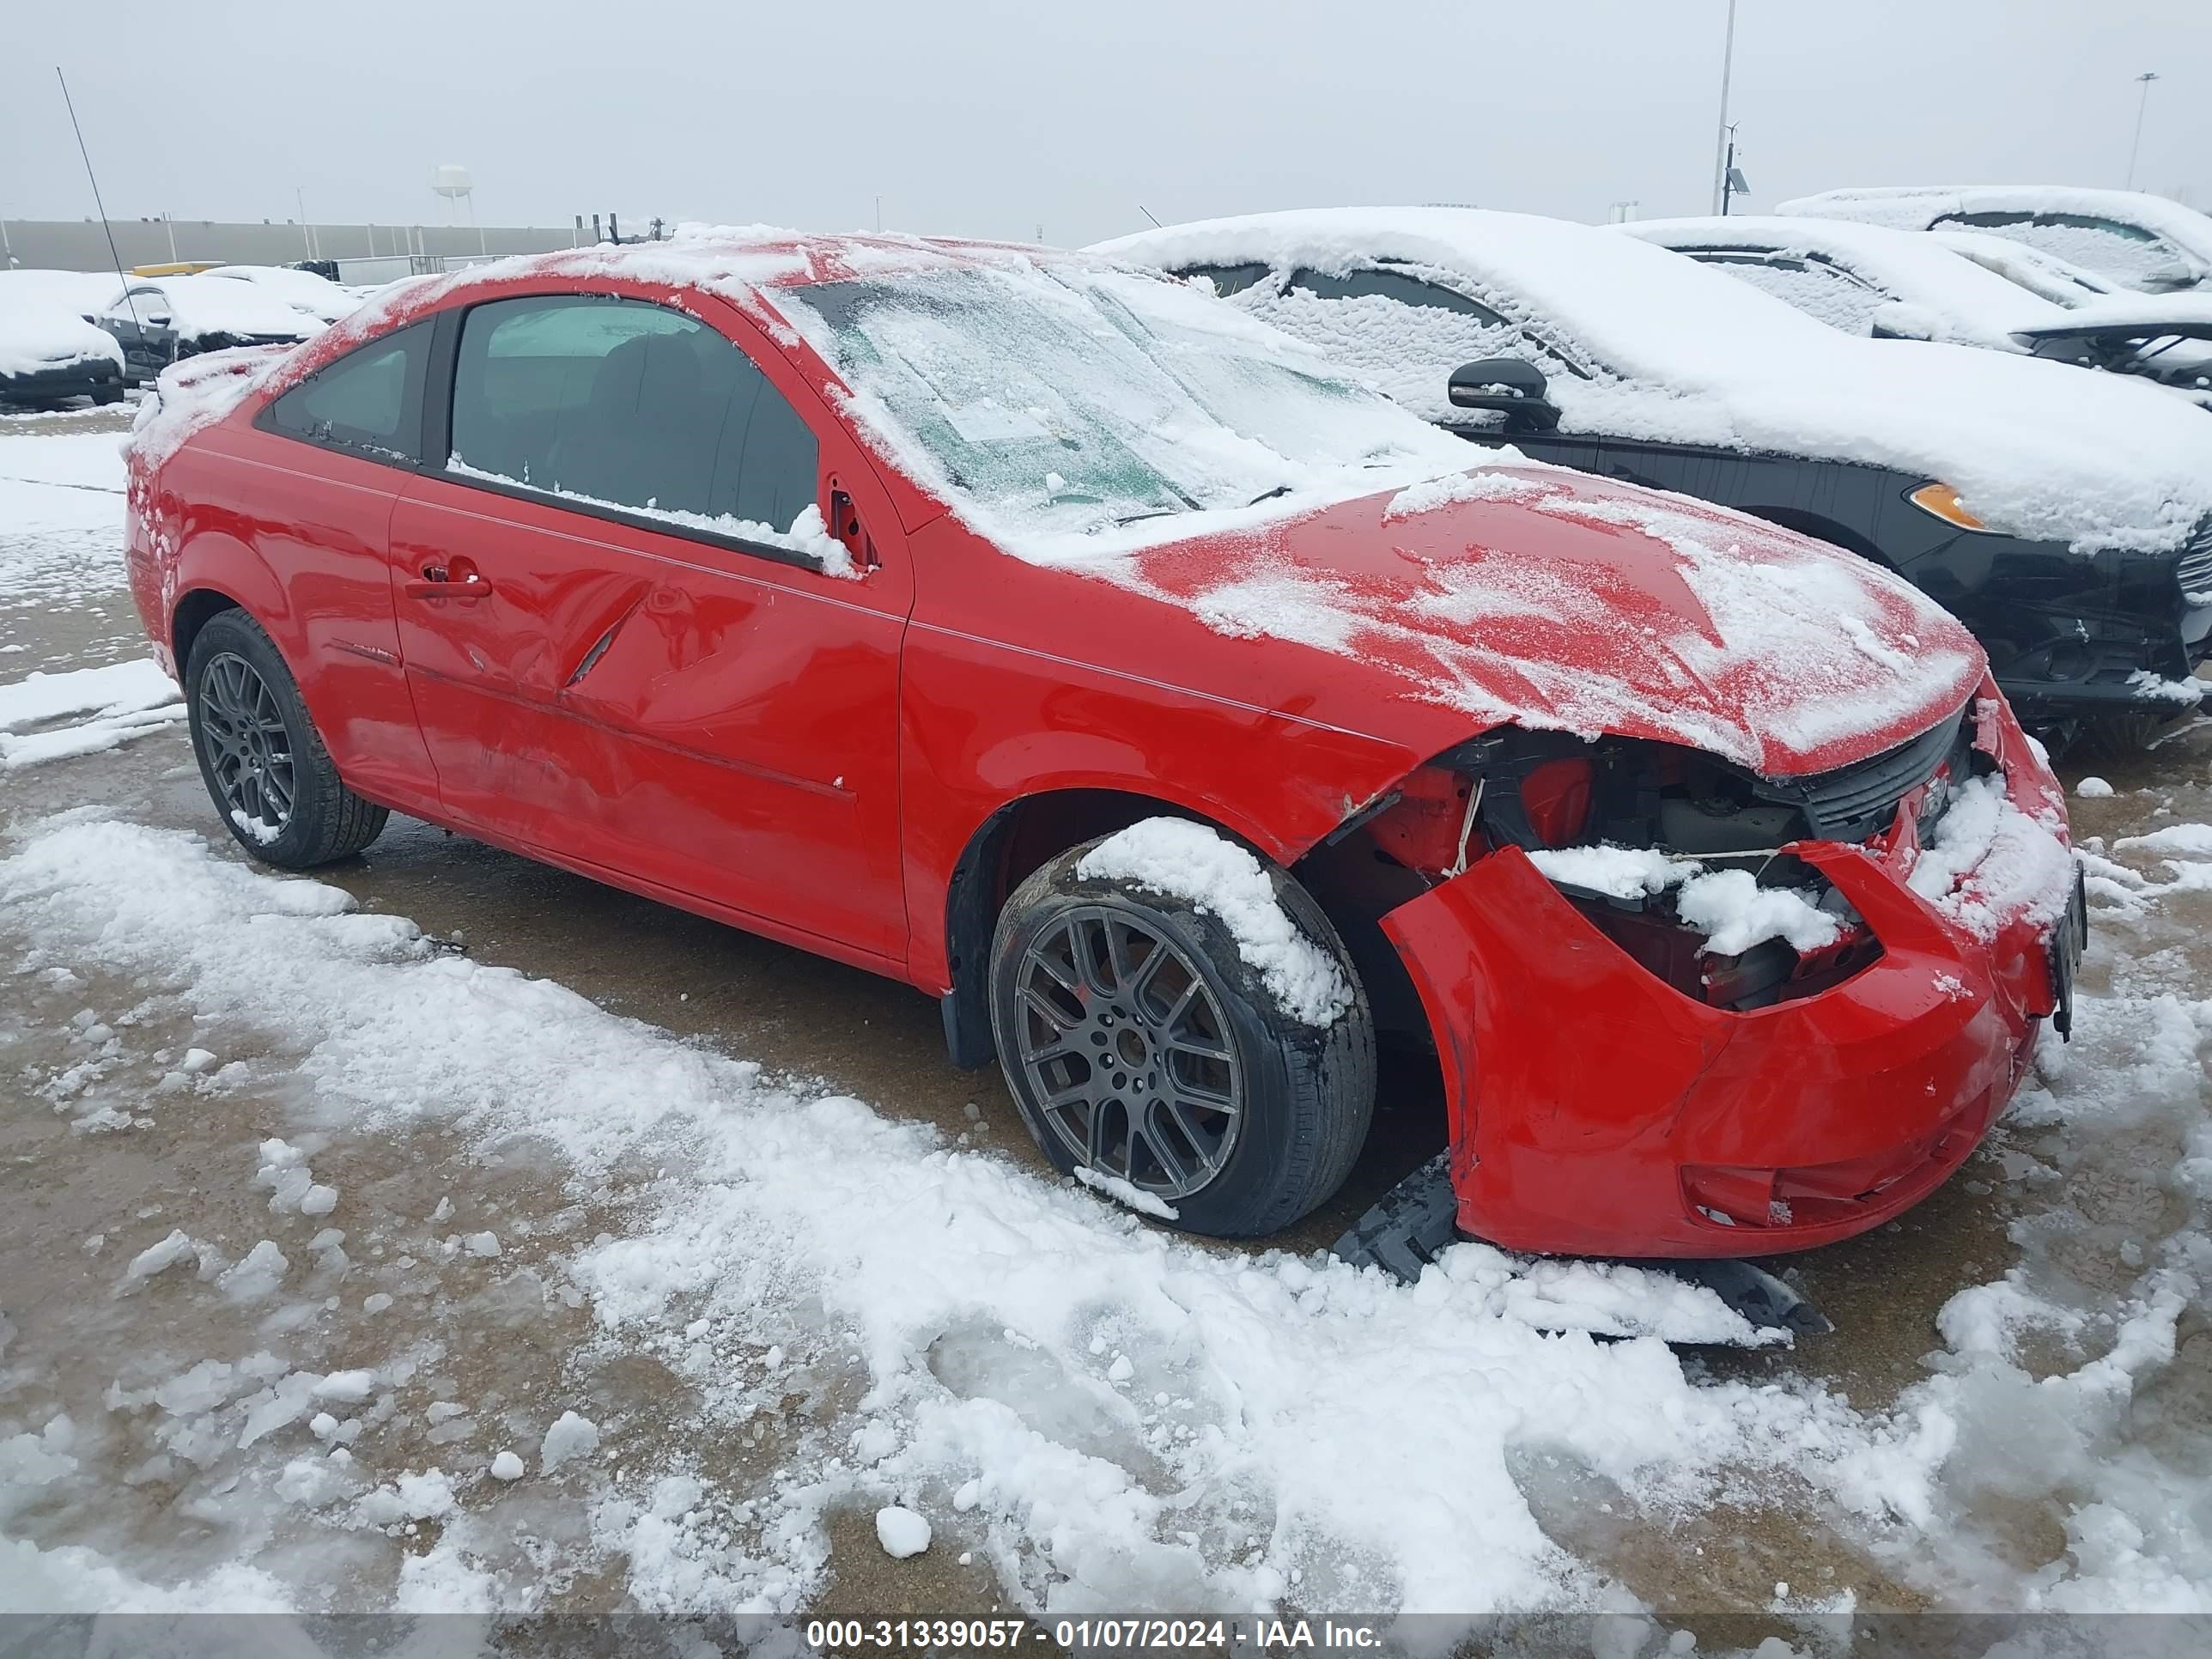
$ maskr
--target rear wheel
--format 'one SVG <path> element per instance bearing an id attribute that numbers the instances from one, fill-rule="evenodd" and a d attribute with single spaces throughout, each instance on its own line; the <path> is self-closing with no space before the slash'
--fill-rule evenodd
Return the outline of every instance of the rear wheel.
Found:
<path id="1" fill-rule="evenodd" d="M 264 631 L 244 611 L 222 611 L 204 624 L 193 641 L 185 677 L 192 746 L 210 797 L 233 836 L 256 860 L 286 869 L 305 869 L 356 854 L 374 840 L 388 818 L 388 811 L 354 793 L 343 783 L 286 665 Z"/>
<path id="2" fill-rule="evenodd" d="M 992 1018 L 1002 1065 L 1027 1127 L 1057 1168 L 1133 1188 L 1142 1207 L 1167 1206 L 1184 1229 L 1223 1237 L 1261 1236 L 1288 1225 L 1331 1196 L 1349 1172 L 1366 1133 L 1374 1097 L 1374 1038 L 1369 1007 L 1348 957 L 1325 915 L 1288 873 L 1270 867 L 1278 899 L 1300 932 L 1333 957 L 1353 994 L 1351 1005 L 1325 1028 L 1308 1024 L 1283 1010 L 1218 918 L 1186 901 L 1117 879 L 1079 876 L 1076 867 L 1093 843 L 1071 850 L 1038 871 L 1006 902 L 992 951 Z"/>

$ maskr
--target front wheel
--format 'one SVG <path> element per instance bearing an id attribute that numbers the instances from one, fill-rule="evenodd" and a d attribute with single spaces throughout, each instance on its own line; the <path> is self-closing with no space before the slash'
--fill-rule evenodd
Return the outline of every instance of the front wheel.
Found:
<path id="1" fill-rule="evenodd" d="M 1349 1173 L 1366 1134 L 1374 1100 L 1374 1036 L 1369 1006 L 1348 956 L 1328 919 L 1288 872 L 1266 866 L 1278 902 L 1295 929 L 1335 964 L 1350 996 L 1324 1024 L 1288 1012 L 1217 914 L 1125 878 L 1081 875 L 1079 867 L 1096 842 L 1065 853 L 1024 881 L 1003 909 L 992 949 L 991 1000 L 994 1036 L 1008 1083 L 1028 1127 L 1054 1164 L 1193 1232 L 1228 1237 L 1260 1237 L 1287 1226 L 1332 1196 Z"/>
<path id="2" fill-rule="evenodd" d="M 357 854 L 381 832 L 389 811 L 355 794 L 342 781 L 289 672 L 268 635 L 242 610 L 222 611 L 204 624 L 192 643 L 185 678 L 190 731 L 199 768 L 211 799 L 233 836 L 258 860 L 286 869 L 307 869 Z"/>

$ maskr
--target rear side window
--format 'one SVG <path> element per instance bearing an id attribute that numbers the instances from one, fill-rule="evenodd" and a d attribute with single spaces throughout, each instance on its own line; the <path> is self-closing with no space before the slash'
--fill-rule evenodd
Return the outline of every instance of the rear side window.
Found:
<path id="1" fill-rule="evenodd" d="M 1328 301 L 1372 297 L 1389 300 L 1403 306 L 1438 309 L 1470 316 L 1491 324 L 1504 325 L 1504 318 L 1463 295 L 1404 272 L 1382 269 L 1359 270 L 1343 278 L 1302 267 L 1291 274 L 1290 287 Z"/>
<path id="2" fill-rule="evenodd" d="M 1936 227 L 1978 230 L 2004 236 L 2045 252 L 2114 277 L 2131 286 L 2160 286 L 2176 267 L 2186 269 L 2187 262 L 2177 248 L 2144 226 L 2098 216 L 2056 212 L 1982 211 L 1948 216 L 1936 222 Z"/>
<path id="3" fill-rule="evenodd" d="M 623 508 L 647 515 L 694 514 L 787 530 L 817 499 L 817 447 L 811 431 L 751 361 L 728 339 L 692 317 L 646 302 L 580 295 L 495 301 L 469 310 L 463 324 L 456 365 L 451 423 L 451 468 L 575 499 L 580 506 Z M 743 535 L 738 526 L 696 526 Z"/>
<path id="4" fill-rule="evenodd" d="M 432 325 L 423 321 L 369 342 L 324 368 L 276 400 L 264 418 L 268 428 L 286 435 L 380 460 L 413 463 L 420 459 L 420 407 Z"/>
<path id="5" fill-rule="evenodd" d="M 1893 297 L 1855 275 L 1826 262 L 1755 252 L 1704 251 L 1692 253 L 1693 258 L 1780 300 L 1808 316 L 1846 333 L 1869 337 L 1874 335 L 1875 313 Z"/>

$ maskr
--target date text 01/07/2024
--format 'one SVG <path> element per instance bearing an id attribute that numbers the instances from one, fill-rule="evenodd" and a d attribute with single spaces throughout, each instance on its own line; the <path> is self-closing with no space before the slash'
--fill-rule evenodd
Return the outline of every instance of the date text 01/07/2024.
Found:
<path id="1" fill-rule="evenodd" d="M 1384 1645 L 1382 1622 L 1339 1619 L 1188 1619 L 1085 1617 L 1048 1623 L 1012 1618 L 811 1620 L 804 1628 L 805 1644 L 817 1651 L 836 1654 L 892 1650 L 1010 1650 L 1034 1642 L 1048 1643 L 1060 1649 L 1180 1651 L 1292 1650 L 1300 1649 L 1378 1650 Z"/>

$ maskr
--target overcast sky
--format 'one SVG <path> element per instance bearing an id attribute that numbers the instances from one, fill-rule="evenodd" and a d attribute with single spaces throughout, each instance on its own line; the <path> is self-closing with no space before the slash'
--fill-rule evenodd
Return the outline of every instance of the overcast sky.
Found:
<path id="1" fill-rule="evenodd" d="M 1601 220 L 1614 200 L 1638 199 L 1644 216 L 1709 210 L 1725 0 L 852 0 L 742 3 L 380 0 L 334 8 L 257 0 L 112 0 L 76 6 L 14 0 L 0 130 L 0 217 L 83 217 L 93 209 L 52 71 L 66 70 L 112 214 L 287 220 L 301 190 L 313 220 L 438 223 L 443 208 L 428 187 L 438 163 L 467 166 L 484 223 L 567 225 L 577 211 L 849 229 L 882 217 L 893 228 L 1082 242 L 1142 227 L 1139 203 L 1164 221 L 1317 204 L 1456 202 Z M 2154 69 L 2137 184 L 2212 206 L 2212 3 L 2186 0 L 1740 0 L 1734 103 L 1753 208 L 1832 185 L 1922 182 L 2124 183 L 2142 70 Z"/>

